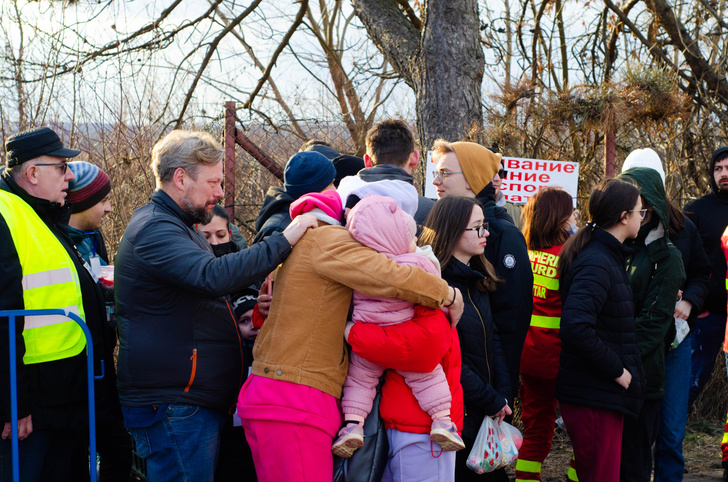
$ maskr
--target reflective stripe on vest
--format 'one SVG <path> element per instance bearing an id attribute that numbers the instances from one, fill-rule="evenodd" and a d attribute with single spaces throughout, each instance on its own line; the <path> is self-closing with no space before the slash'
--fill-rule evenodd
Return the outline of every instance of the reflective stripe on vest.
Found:
<path id="1" fill-rule="evenodd" d="M 534 281 L 534 285 L 541 286 L 547 289 L 555 291 L 559 290 L 559 278 L 550 278 L 545 276 L 534 274 L 533 277 Z"/>
<path id="2" fill-rule="evenodd" d="M 552 317 L 544 316 L 532 315 L 531 318 L 530 326 L 543 328 L 554 329 L 560 329 L 560 317 Z"/>
<path id="3" fill-rule="evenodd" d="M 79 278 L 75 266 L 66 249 L 30 206 L 16 195 L 0 190 L 0 213 L 8 226 L 23 272 L 22 282 L 24 309 L 63 309 L 76 313 L 85 322 Z M 74 321 L 62 316 L 61 315 L 25 317 L 23 334 L 25 345 L 25 354 L 23 360 L 26 365 L 68 358 L 77 355 L 85 348 L 86 342 L 82 329 Z"/>

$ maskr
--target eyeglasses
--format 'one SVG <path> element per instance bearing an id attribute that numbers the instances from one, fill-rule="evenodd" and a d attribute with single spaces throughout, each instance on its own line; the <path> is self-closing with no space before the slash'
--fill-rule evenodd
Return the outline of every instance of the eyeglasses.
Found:
<path id="1" fill-rule="evenodd" d="M 482 237 L 484 236 L 486 231 L 488 231 L 489 225 L 488 221 L 482 224 L 471 228 L 465 228 L 466 231 L 476 231 L 476 233 L 478 237 Z"/>
<path id="2" fill-rule="evenodd" d="M 506 179 L 508 174 L 508 171 L 504 169 L 500 169 L 499 171 L 498 169 L 498 174 L 501 179 Z"/>
<path id="3" fill-rule="evenodd" d="M 432 173 L 435 181 L 436 180 L 443 180 L 449 176 L 453 174 L 463 173 L 461 172 L 463 171 L 452 171 L 436 170 L 432 171 Z"/>
<path id="4" fill-rule="evenodd" d="M 38 166 L 51 166 L 60 167 L 61 169 L 62 174 L 66 173 L 68 168 L 68 164 L 65 162 L 62 162 L 58 163 L 38 163 L 33 165 Z"/>
<path id="5" fill-rule="evenodd" d="M 641 209 L 639 210 L 630 210 L 627 212 L 639 212 L 640 216 L 641 219 L 644 220 L 646 215 L 646 211 L 647 213 L 648 209 Z"/>

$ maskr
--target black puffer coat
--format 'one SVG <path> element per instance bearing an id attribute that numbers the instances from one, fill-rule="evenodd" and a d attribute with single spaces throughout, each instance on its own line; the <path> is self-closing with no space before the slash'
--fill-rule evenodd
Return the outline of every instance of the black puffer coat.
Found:
<path id="1" fill-rule="evenodd" d="M 483 274 L 472 269 L 453 257 L 443 271 L 442 276 L 450 285 L 461 290 L 465 304 L 465 310 L 457 328 L 460 339 L 462 359 L 461 382 L 463 389 L 465 412 L 463 437 L 474 440 L 485 416 L 492 415 L 498 412 L 506 402 L 511 403 L 508 371 L 491 313 L 489 294 L 478 289 L 475 284 L 483 278 Z"/>
<path id="2" fill-rule="evenodd" d="M 645 377 L 636 336 L 632 295 L 627 274 L 624 268 L 626 254 L 630 251 L 610 234 L 598 228 L 592 232 L 593 238 L 576 258 L 569 270 L 561 275 L 562 310 L 560 336 L 562 341 L 562 349 L 556 391 L 558 401 L 589 407 L 605 409 L 636 416 L 645 397 Z M 624 367 L 632 374 L 632 382 L 626 391 L 614 381 L 623 373 Z"/>

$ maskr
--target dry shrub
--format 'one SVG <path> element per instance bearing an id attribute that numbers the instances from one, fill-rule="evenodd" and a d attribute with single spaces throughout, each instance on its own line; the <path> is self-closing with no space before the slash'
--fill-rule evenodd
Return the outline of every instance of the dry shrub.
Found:
<path id="1" fill-rule="evenodd" d="M 689 98 L 679 89 L 676 75 L 665 69 L 646 68 L 641 66 L 636 68 L 630 68 L 626 70 L 622 95 L 630 108 L 632 121 L 645 124 L 658 123 L 686 116 L 690 107 Z"/>
<path id="2" fill-rule="evenodd" d="M 726 418 L 726 410 L 728 407 L 728 379 L 726 375 L 726 364 L 724 351 L 720 350 L 716 359 L 715 367 L 710 379 L 699 396 L 693 404 L 691 415 L 691 419 L 708 420 L 718 422 L 725 422 Z"/>

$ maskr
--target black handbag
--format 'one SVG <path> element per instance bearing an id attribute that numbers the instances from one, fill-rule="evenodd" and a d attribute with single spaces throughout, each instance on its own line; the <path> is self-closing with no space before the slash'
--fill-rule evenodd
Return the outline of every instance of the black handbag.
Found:
<path id="1" fill-rule="evenodd" d="M 352 457 L 347 459 L 334 456 L 334 482 L 380 482 L 388 460 L 389 446 L 385 427 L 379 413 L 382 386 L 385 378 L 381 376 L 377 389 L 371 412 L 364 422 L 364 445 L 353 453 Z"/>

